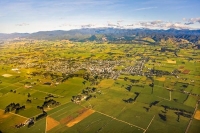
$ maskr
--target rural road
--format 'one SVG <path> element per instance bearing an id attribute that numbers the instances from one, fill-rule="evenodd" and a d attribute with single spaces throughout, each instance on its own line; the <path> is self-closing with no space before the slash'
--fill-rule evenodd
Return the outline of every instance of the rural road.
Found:
<path id="1" fill-rule="evenodd" d="M 193 119 L 196 111 L 198 107 L 198 101 L 197 101 L 195 109 L 193 114 L 191 118 L 190 119 L 189 123 L 186 129 L 185 133 L 188 133 L 188 131 L 192 122 Z"/>

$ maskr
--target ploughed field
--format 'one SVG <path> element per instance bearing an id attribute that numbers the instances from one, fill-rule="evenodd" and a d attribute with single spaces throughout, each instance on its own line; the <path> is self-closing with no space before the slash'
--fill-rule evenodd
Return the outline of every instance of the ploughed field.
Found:
<path id="1" fill-rule="evenodd" d="M 109 132 L 130 132 L 139 133 L 170 132 L 183 133 L 186 131 L 189 133 L 195 133 L 199 131 L 200 117 L 200 108 L 199 104 L 200 94 L 200 50 L 189 47 L 187 48 L 180 48 L 176 45 L 165 45 L 115 44 L 88 42 L 84 43 L 72 42 L 65 40 L 61 41 L 27 40 L 21 41 L 11 41 L 0 46 L 0 131 L 9 133 L 20 132 L 41 133 L 45 132 L 49 133 L 62 132 L 98 132 L 102 133 Z M 168 49 L 168 51 L 161 51 L 162 46 Z"/>

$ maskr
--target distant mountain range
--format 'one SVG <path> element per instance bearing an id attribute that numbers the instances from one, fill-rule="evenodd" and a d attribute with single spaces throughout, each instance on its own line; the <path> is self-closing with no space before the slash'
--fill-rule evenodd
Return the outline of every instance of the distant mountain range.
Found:
<path id="1" fill-rule="evenodd" d="M 14 33 L 8 34 L 0 33 L 0 40 L 10 39 L 19 38 L 36 39 L 53 40 L 57 40 L 66 39 L 76 41 L 109 41 L 113 42 L 118 41 L 128 41 L 128 42 L 134 39 L 143 38 L 147 37 L 151 38 L 156 42 L 160 41 L 162 39 L 173 38 L 180 39 L 184 39 L 190 42 L 194 43 L 198 43 L 199 40 L 200 42 L 200 30 L 178 30 L 174 29 L 162 30 L 140 29 L 127 29 L 107 28 L 85 28 L 83 29 L 78 29 L 66 31 L 61 30 L 49 31 L 41 31 L 33 33 Z"/>

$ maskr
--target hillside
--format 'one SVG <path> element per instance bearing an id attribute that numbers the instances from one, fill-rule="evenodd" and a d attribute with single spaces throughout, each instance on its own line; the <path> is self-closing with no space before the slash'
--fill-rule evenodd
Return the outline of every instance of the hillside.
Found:
<path id="1" fill-rule="evenodd" d="M 74 41 L 83 41 L 81 42 L 90 41 L 100 41 L 117 42 L 122 41 L 126 43 L 130 43 L 130 41 L 137 39 L 144 41 L 151 42 L 151 43 L 158 42 L 162 39 L 172 38 L 180 40 L 182 39 L 186 41 L 187 42 L 189 42 L 197 44 L 200 42 L 200 30 L 178 30 L 174 29 L 162 30 L 140 29 L 127 29 L 107 28 L 87 28 L 83 29 L 78 29 L 66 31 L 59 30 L 51 31 L 43 31 L 32 33 L 18 33 L 6 34 L 0 33 L 0 40 L 10 39 L 17 38 L 36 39 L 49 40 L 59 40 L 66 39 Z"/>

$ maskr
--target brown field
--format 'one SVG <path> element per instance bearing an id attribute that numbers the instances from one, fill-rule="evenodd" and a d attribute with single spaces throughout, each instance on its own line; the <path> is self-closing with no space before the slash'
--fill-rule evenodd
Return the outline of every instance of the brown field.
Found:
<path id="1" fill-rule="evenodd" d="M 46 131 L 48 131 L 60 124 L 59 122 L 48 116 L 46 118 Z"/>
<path id="2" fill-rule="evenodd" d="M 176 61 L 171 60 L 167 60 L 167 63 L 176 64 Z"/>
<path id="3" fill-rule="evenodd" d="M 191 71 L 186 69 L 182 71 L 183 74 L 187 74 Z"/>
<path id="4" fill-rule="evenodd" d="M 70 121 L 74 119 L 74 116 L 67 116 L 67 117 L 60 120 L 61 125 L 62 124 L 66 124 L 70 122 Z M 80 115 L 86 111 L 89 110 L 85 108 L 80 110 L 79 110 L 76 112 Z"/>
<path id="5" fill-rule="evenodd" d="M 180 66 L 179 69 L 183 69 L 184 67 L 185 66 Z"/>
<path id="6" fill-rule="evenodd" d="M 160 78 L 156 78 L 156 80 L 161 81 L 165 81 L 165 77 L 158 77 Z"/>
<path id="7" fill-rule="evenodd" d="M 70 122 L 70 121 L 74 119 L 74 117 L 72 116 L 68 116 L 68 117 L 61 119 L 60 122 L 62 124 L 66 124 Z"/>
<path id="8" fill-rule="evenodd" d="M 12 115 L 9 113 L 7 113 L 5 114 L 3 110 L 0 110 L 0 117 L 1 119 L 5 119 L 9 117 L 10 116 Z"/>
<path id="9" fill-rule="evenodd" d="M 194 117 L 195 119 L 200 120 L 200 110 L 197 110 Z"/>
<path id="10" fill-rule="evenodd" d="M 89 109 L 87 110 L 74 119 L 70 121 L 70 122 L 66 124 L 67 127 L 71 127 L 76 124 L 78 123 L 90 115 L 96 111 Z"/>

